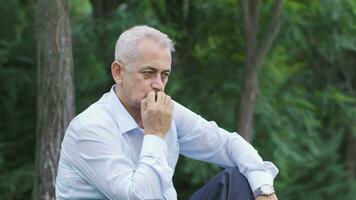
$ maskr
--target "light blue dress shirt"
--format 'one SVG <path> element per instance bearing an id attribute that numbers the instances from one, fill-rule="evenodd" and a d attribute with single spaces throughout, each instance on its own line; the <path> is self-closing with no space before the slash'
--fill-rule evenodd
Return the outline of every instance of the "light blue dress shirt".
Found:
<path id="1" fill-rule="evenodd" d="M 278 170 L 273 163 L 262 160 L 255 149 L 239 135 L 235 133 L 230 133 L 218 127 L 215 122 L 210 122 L 174 101 L 174 108 L 172 124 L 164 140 L 157 136 L 151 135 L 144 135 L 143 129 L 139 128 L 135 121 L 122 105 L 116 95 L 113 87 L 110 92 L 104 94 L 102 98 L 96 102 L 72 120 L 65 134 L 62 144 L 56 182 L 56 199 L 109 199 L 113 200 L 160 199 L 176 200 L 177 195 L 173 185 L 172 179 L 179 154 L 195 159 L 209 162 L 224 167 L 233 167 L 238 166 L 241 172 L 247 179 L 253 191 L 264 184 L 273 184 L 273 180 L 278 173 Z"/>

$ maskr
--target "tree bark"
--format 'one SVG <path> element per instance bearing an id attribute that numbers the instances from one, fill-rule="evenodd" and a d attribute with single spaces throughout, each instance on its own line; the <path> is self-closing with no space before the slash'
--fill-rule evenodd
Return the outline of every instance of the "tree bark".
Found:
<path id="1" fill-rule="evenodd" d="M 270 20 L 267 32 L 265 37 L 258 41 L 259 19 L 259 13 L 261 2 L 261 0 L 241 0 L 241 7 L 240 7 L 243 20 L 243 29 L 245 34 L 246 52 L 245 74 L 241 97 L 239 104 L 236 108 L 235 114 L 237 117 L 237 132 L 248 141 L 252 141 L 253 114 L 255 109 L 258 90 L 258 75 L 261 64 L 269 50 L 279 31 L 280 25 L 279 17 L 283 0 L 276 0 L 272 16 Z"/>
<path id="2" fill-rule="evenodd" d="M 356 155 L 356 136 L 350 132 L 347 137 L 346 154 L 346 168 L 348 172 L 349 172 L 352 177 L 356 178 L 356 159 L 355 161 Z"/>
<path id="3" fill-rule="evenodd" d="M 65 130 L 71 119 L 73 118 L 75 109 L 74 104 L 73 62 L 72 53 L 71 31 L 68 10 L 68 2 L 65 0 L 55 0 L 51 1 L 43 0 L 38 0 L 35 5 L 36 17 L 37 62 L 38 66 L 37 77 L 37 132 L 36 155 L 36 176 L 34 194 L 34 199 L 55 199 L 55 182 L 61 142 L 63 138 Z"/>

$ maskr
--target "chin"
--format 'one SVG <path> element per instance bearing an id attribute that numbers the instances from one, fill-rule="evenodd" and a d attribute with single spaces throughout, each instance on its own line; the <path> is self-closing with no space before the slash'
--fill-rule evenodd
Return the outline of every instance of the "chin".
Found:
<path id="1" fill-rule="evenodd" d="M 141 101 L 144 99 L 140 99 L 142 100 L 139 100 L 134 103 L 134 107 L 139 108 L 141 108 Z"/>
<path id="2" fill-rule="evenodd" d="M 133 102 L 132 105 L 133 108 L 140 108 L 141 106 L 141 102 Z"/>

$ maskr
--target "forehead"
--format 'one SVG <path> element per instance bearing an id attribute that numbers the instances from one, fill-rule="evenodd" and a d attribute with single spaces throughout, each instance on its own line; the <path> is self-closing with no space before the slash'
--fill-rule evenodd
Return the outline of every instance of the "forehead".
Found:
<path id="1" fill-rule="evenodd" d="M 151 39 L 145 39 L 140 42 L 139 43 L 137 47 L 138 53 L 139 54 L 138 63 L 140 67 L 145 67 L 150 66 L 150 67 L 164 70 L 172 68 L 171 67 L 171 54 L 168 48 L 160 46 L 157 42 Z"/>

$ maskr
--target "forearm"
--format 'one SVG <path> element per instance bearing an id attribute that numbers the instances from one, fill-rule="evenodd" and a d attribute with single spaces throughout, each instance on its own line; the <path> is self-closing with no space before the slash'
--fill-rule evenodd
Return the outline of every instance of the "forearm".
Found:
<path id="1" fill-rule="evenodd" d="M 139 164 L 136 169 L 133 173 L 131 177 L 126 181 L 130 186 L 126 192 L 131 199 L 161 199 L 162 197 L 172 185 L 172 181 L 173 171 L 168 165 L 167 160 L 167 147 L 165 141 L 157 136 L 149 135 L 145 135 L 144 139 L 139 160 Z M 124 184 L 122 180 L 120 185 Z"/>
<path id="2" fill-rule="evenodd" d="M 229 145 L 230 146 L 229 151 L 230 158 L 234 161 L 239 168 L 241 172 L 247 179 L 253 191 L 264 184 L 273 185 L 273 181 L 279 171 L 273 163 L 268 161 L 263 161 L 263 159 L 259 156 L 257 151 L 239 135 L 234 135 Z"/>
<path id="3" fill-rule="evenodd" d="M 126 153 L 122 152 L 122 149 L 117 147 L 122 144 L 116 142 L 114 138 L 111 140 L 105 140 L 99 141 L 100 134 L 95 134 L 90 137 L 80 138 L 73 152 L 74 163 L 78 173 L 103 194 L 110 199 L 152 199 L 156 198 L 160 199 L 165 192 L 171 187 L 172 182 L 173 170 L 167 165 L 167 147 L 165 141 L 158 137 L 152 135 L 148 136 L 144 136 L 142 147 L 139 159 L 135 161 L 125 156 Z"/>

